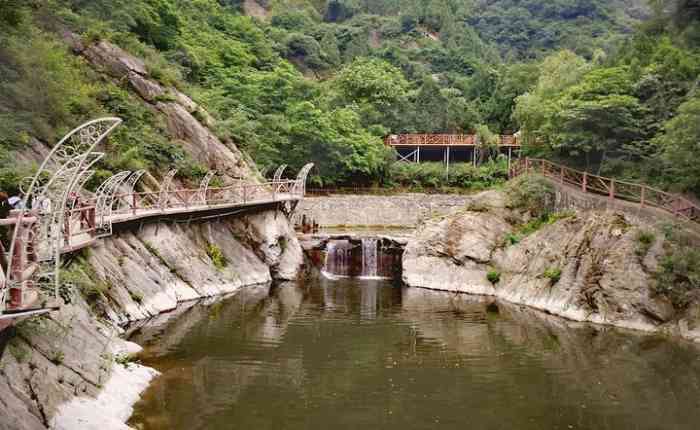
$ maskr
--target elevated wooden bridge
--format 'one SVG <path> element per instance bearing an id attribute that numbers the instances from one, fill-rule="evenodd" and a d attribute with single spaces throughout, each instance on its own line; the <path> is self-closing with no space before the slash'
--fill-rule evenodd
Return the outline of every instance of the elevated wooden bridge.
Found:
<path id="1" fill-rule="evenodd" d="M 34 177 L 25 181 L 22 209 L 12 211 L 7 219 L 0 219 L 0 226 L 12 228 L 12 241 L 8 251 L 0 245 L 0 328 L 12 319 L 50 312 L 58 306 L 59 300 L 61 256 L 90 246 L 100 239 L 111 235 L 115 227 L 157 220 L 183 219 L 192 220 L 216 218 L 254 210 L 278 209 L 290 216 L 306 192 L 306 179 L 314 164 L 306 164 L 294 179 L 282 179 L 286 165 L 278 168 L 271 181 L 262 183 L 240 180 L 223 187 L 209 187 L 216 172 L 208 172 L 197 189 L 178 189 L 173 186 L 177 170 L 171 170 L 164 178 L 157 192 L 136 192 L 135 187 L 146 171 L 121 172 L 104 181 L 93 194 L 82 189 L 94 173 L 92 167 L 104 155 L 92 151 L 122 121 L 117 118 L 105 118 L 87 123 L 74 130 L 55 146 Z"/>
<path id="2" fill-rule="evenodd" d="M 443 162 L 448 170 L 453 162 L 469 162 L 476 165 L 484 159 L 486 155 L 493 153 L 506 155 L 510 161 L 519 155 L 521 146 L 516 135 L 499 135 L 496 145 L 490 145 L 480 142 L 477 135 L 463 134 L 401 134 L 386 136 L 384 144 L 395 149 L 398 156 L 398 161 L 412 162 L 416 163 L 425 162 Z"/>

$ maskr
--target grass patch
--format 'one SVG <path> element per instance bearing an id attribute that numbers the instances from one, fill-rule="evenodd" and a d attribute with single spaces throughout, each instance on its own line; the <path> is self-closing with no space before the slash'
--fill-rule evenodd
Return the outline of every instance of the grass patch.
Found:
<path id="1" fill-rule="evenodd" d="M 552 267 L 546 269 L 543 274 L 544 277 L 549 279 L 552 285 L 556 284 L 561 278 L 561 276 L 562 272 L 560 268 L 556 267 Z"/>
<path id="2" fill-rule="evenodd" d="M 87 262 L 85 258 L 80 257 L 71 265 L 69 269 L 64 271 L 62 274 L 64 284 L 77 289 L 88 304 L 94 306 L 103 299 L 106 292 L 113 287 L 108 281 L 101 280 L 91 265 Z"/>
<path id="3" fill-rule="evenodd" d="M 567 219 L 575 216 L 575 212 L 568 212 L 554 213 L 547 213 L 543 214 L 538 217 L 533 219 L 517 228 L 515 232 L 511 233 L 505 237 L 505 245 L 514 245 L 519 243 L 526 237 L 538 231 L 544 227 L 555 223 L 563 219 Z"/>
<path id="4" fill-rule="evenodd" d="M 221 249 L 221 248 L 214 244 L 208 244 L 207 249 L 207 254 L 212 261 L 214 265 L 217 269 L 222 270 L 228 265 L 228 262 Z"/>
<path id="5" fill-rule="evenodd" d="M 653 245 L 657 237 L 651 232 L 642 230 L 638 232 L 636 238 L 638 245 L 635 253 L 641 258 L 647 255 L 650 249 Z"/>
<path id="6" fill-rule="evenodd" d="M 9 344 L 8 348 L 11 354 L 16 360 L 17 362 L 22 363 L 27 361 L 31 356 L 31 350 L 23 346 L 14 340 Z"/>

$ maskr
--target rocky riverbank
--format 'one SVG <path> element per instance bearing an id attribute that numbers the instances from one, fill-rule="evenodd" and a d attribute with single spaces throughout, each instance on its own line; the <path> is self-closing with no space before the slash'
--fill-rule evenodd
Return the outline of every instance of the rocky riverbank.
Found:
<path id="1" fill-rule="evenodd" d="M 663 293 L 658 274 L 669 243 L 659 225 L 643 224 L 620 212 L 598 210 L 571 212 L 551 216 L 546 222 L 536 223 L 528 211 L 512 207 L 505 192 L 489 191 L 473 197 L 464 211 L 426 221 L 407 245 L 403 261 L 403 279 L 406 284 L 416 287 L 493 296 L 513 303 L 522 304 L 576 321 L 584 321 L 642 330 L 670 333 L 694 341 L 700 341 L 700 302 L 692 291 L 680 306 Z"/>

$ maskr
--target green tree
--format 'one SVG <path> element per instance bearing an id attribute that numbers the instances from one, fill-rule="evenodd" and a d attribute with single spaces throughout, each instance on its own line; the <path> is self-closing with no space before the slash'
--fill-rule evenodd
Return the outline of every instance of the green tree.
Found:
<path id="1" fill-rule="evenodd" d="M 689 190 L 700 196 L 700 165 L 697 161 L 698 149 L 698 142 L 700 142 L 700 98 L 697 94 L 681 105 L 678 115 L 666 123 L 664 133 L 655 139 L 655 143 L 660 147 L 665 166 L 664 180 L 668 186 L 677 187 L 683 190 Z"/>

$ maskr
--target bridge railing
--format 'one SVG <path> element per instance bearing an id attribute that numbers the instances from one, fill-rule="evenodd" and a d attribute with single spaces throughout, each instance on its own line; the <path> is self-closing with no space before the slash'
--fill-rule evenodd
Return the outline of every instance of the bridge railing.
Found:
<path id="1" fill-rule="evenodd" d="M 444 146 L 451 146 L 455 145 L 468 146 L 475 146 L 479 144 L 477 136 L 470 134 L 401 134 L 399 135 L 390 135 L 385 138 L 385 144 L 391 146 L 421 146 L 425 145 Z M 515 135 L 500 135 L 498 144 L 502 146 L 519 146 Z"/>
<path id="2" fill-rule="evenodd" d="M 637 204 L 641 207 L 653 207 L 667 212 L 683 219 L 700 223 L 700 207 L 688 199 L 680 195 L 671 193 L 643 184 L 615 179 L 592 174 L 541 159 L 524 158 L 512 164 L 510 172 L 511 178 L 530 173 L 538 174 L 556 181 L 562 184 L 574 187 L 585 193 L 590 193 Z"/>
<path id="3" fill-rule="evenodd" d="M 257 184 L 244 182 L 224 187 L 213 187 L 205 190 L 197 189 L 178 189 L 159 192 L 140 192 L 116 195 L 115 206 L 112 212 L 113 216 L 122 217 L 135 214 L 139 212 L 153 210 L 166 211 L 170 209 L 200 209 L 213 206 L 236 204 L 243 204 L 260 201 L 279 201 L 280 199 L 299 198 L 303 197 L 296 180 L 282 180 Z"/>

